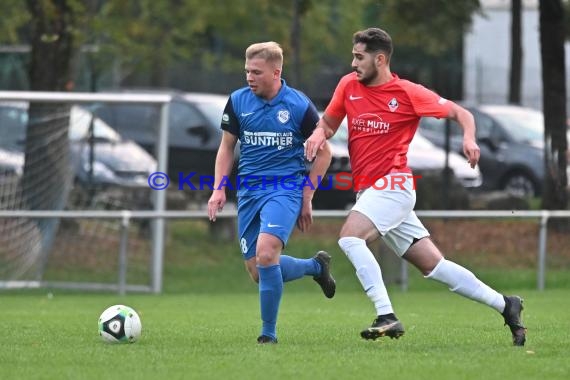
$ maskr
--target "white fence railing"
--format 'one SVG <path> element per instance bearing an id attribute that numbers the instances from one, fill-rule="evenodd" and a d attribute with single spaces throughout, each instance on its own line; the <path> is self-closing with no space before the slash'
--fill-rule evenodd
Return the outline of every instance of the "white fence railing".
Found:
<path id="1" fill-rule="evenodd" d="M 120 232 L 119 267 L 118 285 L 106 284 L 55 283 L 37 281 L 27 282 L 8 281 L 0 282 L 0 288 L 13 288 L 50 286 L 77 289 L 106 290 L 117 290 L 119 294 L 125 294 L 127 290 L 132 291 L 149 291 L 160 294 L 162 287 L 162 271 L 153 270 L 152 287 L 136 286 L 128 286 L 126 280 L 128 231 L 131 219 L 152 219 L 156 220 L 175 219 L 207 219 L 206 211 L 90 211 L 28 211 L 24 210 L 4 211 L 0 210 L 0 218 L 60 218 L 64 219 L 91 218 L 118 219 L 122 220 Z M 465 210 L 449 211 L 420 211 L 415 212 L 421 218 L 471 219 L 478 218 L 520 219 L 537 219 L 540 225 L 537 252 L 537 289 L 542 291 L 545 287 L 546 264 L 547 230 L 548 220 L 552 218 L 570 218 L 570 210 L 512 211 L 469 211 Z M 325 217 L 342 218 L 347 215 L 347 210 L 315 210 L 313 214 L 315 218 Z M 402 259 L 402 290 L 407 290 L 407 263 Z M 235 210 L 222 212 L 217 216 L 221 218 L 235 218 L 237 215 Z M 163 247 L 161 246 L 156 254 L 162 255 L 159 259 L 162 263 Z M 338 231 L 332 231 L 335 235 Z"/>

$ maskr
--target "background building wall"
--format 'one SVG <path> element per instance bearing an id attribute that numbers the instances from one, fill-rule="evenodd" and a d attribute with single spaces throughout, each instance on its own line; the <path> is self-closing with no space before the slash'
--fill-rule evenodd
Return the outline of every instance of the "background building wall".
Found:
<path id="1" fill-rule="evenodd" d="M 471 31 L 465 35 L 464 50 L 464 95 L 466 102 L 507 104 L 508 98 L 510 63 L 510 33 L 511 21 L 510 0 L 486 0 L 482 2 L 484 15 L 475 15 Z M 522 24 L 523 65 L 521 92 L 521 98 L 523 105 L 538 109 L 542 109 L 542 88 L 539 19 L 538 0 L 523 1 Z M 565 44 L 567 88 L 570 88 L 570 42 Z M 570 99 L 568 99 L 566 108 L 570 110 Z"/>

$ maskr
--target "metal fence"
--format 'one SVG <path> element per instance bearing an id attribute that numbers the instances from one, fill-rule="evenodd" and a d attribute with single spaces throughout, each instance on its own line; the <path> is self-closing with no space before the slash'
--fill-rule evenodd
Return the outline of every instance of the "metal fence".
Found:
<path id="1" fill-rule="evenodd" d="M 131 220 L 136 219 L 151 219 L 155 220 L 176 219 L 207 219 L 206 211 L 60 211 L 31 211 L 19 210 L 17 211 L 0 211 L 0 218 L 94 218 L 117 219 L 121 220 L 120 239 L 120 248 L 118 254 L 119 270 L 117 284 L 73 283 L 68 283 L 36 281 L 8 281 L 0 282 L 0 288 L 25 288 L 56 287 L 72 289 L 99 290 L 115 290 L 120 294 L 124 294 L 128 291 L 138 291 L 160 293 L 162 288 L 162 262 L 164 249 L 162 237 L 152 254 L 159 256 L 153 259 L 152 286 L 128 285 L 126 280 L 127 262 L 128 231 Z M 570 211 L 566 210 L 552 211 L 548 210 L 532 211 L 478 211 L 454 210 L 452 211 L 417 211 L 417 215 L 422 218 L 469 219 L 479 218 L 484 219 L 492 218 L 507 219 L 536 219 L 539 224 L 539 232 L 536 261 L 537 271 L 536 283 L 537 289 L 541 291 L 545 289 L 547 246 L 547 228 L 549 219 L 558 218 L 570 218 Z M 347 215 L 347 210 L 314 210 L 314 217 L 343 218 Z M 407 290 L 408 284 L 408 264 L 402 259 L 401 274 L 402 290 Z M 217 218 L 236 218 L 236 211 L 222 211 Z"/>

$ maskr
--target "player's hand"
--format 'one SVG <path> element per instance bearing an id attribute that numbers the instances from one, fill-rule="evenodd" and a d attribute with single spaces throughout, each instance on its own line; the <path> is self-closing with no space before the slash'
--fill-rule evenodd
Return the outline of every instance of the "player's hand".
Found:
<path id="1" fill-rule="evenodd" d="M 304 198 L 301 211 L 297 221 L 297 226 L 301 232 L 308 232 L 313 221 L 312 216 L 312 204 L 311 200 L 305 200 Z"/>
<path id="2" fill-rule="evenodd" d="M 216 216 L 218 212 L 222 211 L 223 208 L 226 202 L 226 195 L 224 190 L 214 190 L 208 202 L 208 215 L 210 221 L 216 221 Z"/>
<path id="3" fill-rule="evenodd" d="M 325 132 L 323 128 L 316 128 L 313 132 L 311 136 L 306 140 L 305 145 L 305 156 L 307 160 L 312 162 L 316 156 L 319 149 L 323 149 L 324 145 L 326 141 L 326 137 Z"/>
<path id="4" fill-rule="evenodd" d="M 468 139 L 469 140 L 464 140 L 463 145 L 463 149 L 464 153 L 467 158 L 471 168 L 475 168 L 479 160 L 480 156 L 480 149 L 476 142 L 474 140 Z"/>

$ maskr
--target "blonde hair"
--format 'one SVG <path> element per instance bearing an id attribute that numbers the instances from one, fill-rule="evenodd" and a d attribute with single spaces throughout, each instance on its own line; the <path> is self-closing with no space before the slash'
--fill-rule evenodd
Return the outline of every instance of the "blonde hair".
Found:
<path id="1" fill-rule="evenodd" d="M 283 51 L 279 44 L 270 40 L 269 42 L 265 42 L 257 43 L 251 45 L 246 49 L 245 54 L 245 58 L 248 60 L 255 58 L 259 58 L 263 59 L 268 62 L 273 63 L 277 68 L 281 69 L 283 62 Z"/>

